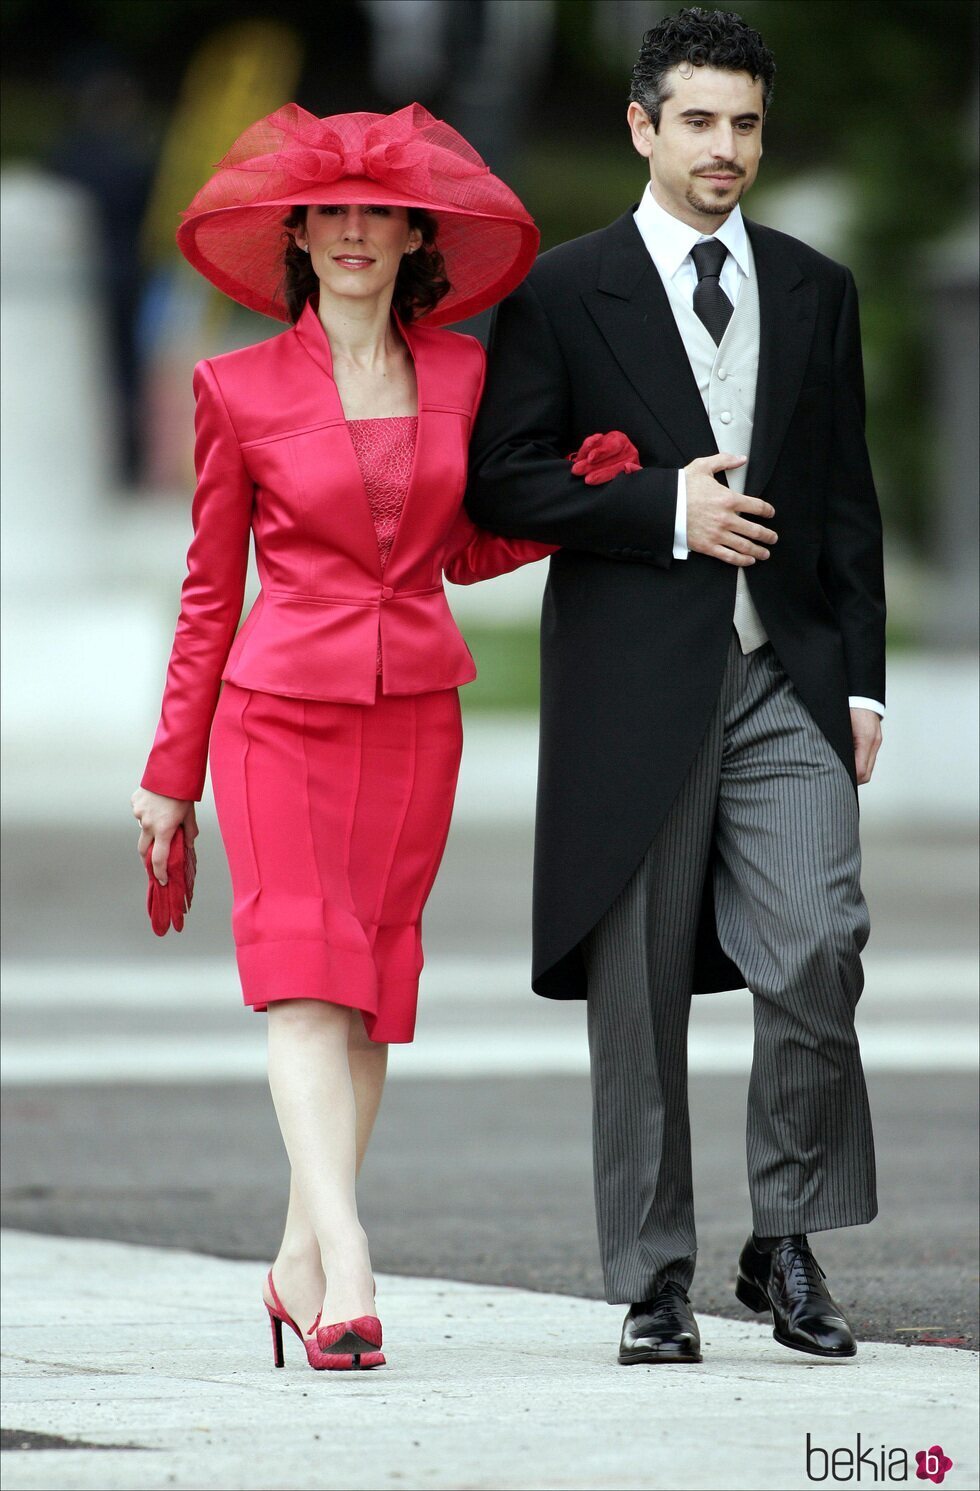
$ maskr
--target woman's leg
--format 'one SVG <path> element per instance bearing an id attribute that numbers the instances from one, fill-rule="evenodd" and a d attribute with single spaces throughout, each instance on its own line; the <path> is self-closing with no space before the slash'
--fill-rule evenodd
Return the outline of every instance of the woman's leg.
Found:
<path id="1" fill-rule="evenodd" d="M 305 1323 L 311 1322 L 324 1301 L 325 1283 L 316 1233 L 305 1206 L 295 1176 L 291 1173 L 288 1205 L 283 1237 L 273 1268 L 273 1276 L 280 1295 L 295 1303 Z M 348 1055 L 356 1109 L 356 1173 L 360 1172 L 382 1096 L 387 1068 L 388 1046 L 370 1041 L 360 1016 L 352 1012 L 350 1020 Z"/>
<path id="2" fill-rule="evenodd" d="M 371 1041 L 358 1011 L 351 1011 L 348 1047 L 349 1064 L 356 1105 L 356 1172 L 360 1171 L 373 1130 L 385 1083 L 388 1057 L 388 1045 Z"/>
<path id="3" fill-rule="evenodd" d="M 283 1236 L 272 1270 L 276 1288 L 287 1309 L 303 1330 L 308 1330 L 323 1302 L 325 1283 L 316 1234 L 302 1199 L 295 1175 L 291 1171 L 288 1206 Z"/>
<path id="4" fill-rule="evenodd" d="M 324 1324 L 375 1312 L 368 1242 L 358 1219 L 354 1183 L 373 1126 L 383 1086 L 387 1047 L 368 1048 L 359 1011 L 318 1000 L 290 1000 L 271 1003 L 268 1010 L 269 1084 L 293 1173 L 286 1231 L 274 1275 L 283 1302 L 305 1330 L 322 1304 Z"/>

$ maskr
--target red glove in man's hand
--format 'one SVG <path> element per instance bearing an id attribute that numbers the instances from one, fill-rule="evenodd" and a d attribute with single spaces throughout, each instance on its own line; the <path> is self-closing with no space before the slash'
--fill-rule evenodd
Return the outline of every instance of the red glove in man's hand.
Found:
<path id="1" fill-rule="evenodd" d="M 636 472 L 642 469 L 637 449 L 623 432 L 612 431 L 604 434 L 594 434 L 588 437 L 577 450 L 567 458 L 573 462 L 572 474 L 584 476 L 586 484 L 593 485 L 605 483 L 622 473 Z"/>
<path id="2" fill-rule="evenodd" d="M 182 826 L 178 826 L 171 841 L 167 865 L 167 885 L 161 885 L 154 875 L 151 862 L 152 843 L 148 849 L 145 858 L 149 882 L 147 894 L 147 908 L 154 934 L 164 936 L 171 926 L 178 932 L 183 929 L 185 913 L 191 906 L 196 870 L 196 852 L 192 844 L 186 842 Z"/>

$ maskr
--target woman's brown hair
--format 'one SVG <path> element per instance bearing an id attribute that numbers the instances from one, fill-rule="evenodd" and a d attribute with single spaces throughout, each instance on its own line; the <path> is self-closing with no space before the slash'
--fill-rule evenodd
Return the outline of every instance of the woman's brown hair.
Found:
<path id="1" fill-rule="evenodd" d="M 395 281 L 392 304 L 399 317 L 407 323 L 432 309 L 451 289 L 443 257 L 436 245 L 437 218 L 423 209 L 409 207 L 408 224 L 422 233 L 422 243 L 414 253 L 403 256 Z M 307 206 L 299 206 L 282 222 L 285 229 L 284 270 L 282 293 L 293 325 L 297 321 L 311 295 L 319 290 L 319 282 L 308 253 L 300 249 L 295 241 L 294 230 L 306 225 Z"/>

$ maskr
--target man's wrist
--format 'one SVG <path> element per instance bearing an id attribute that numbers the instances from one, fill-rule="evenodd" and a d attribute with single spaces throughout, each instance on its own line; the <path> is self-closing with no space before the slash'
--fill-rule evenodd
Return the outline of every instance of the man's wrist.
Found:
<path id="1" fill-rule="evenodd" d="M 850 696 L 848 700 L 849 708 L 857 708 L 866 709 L 875 712 L 880 718 L 884 717 L 885 711 L 884 706 L 878 701 L 868 697 L 860 696 Z"/>

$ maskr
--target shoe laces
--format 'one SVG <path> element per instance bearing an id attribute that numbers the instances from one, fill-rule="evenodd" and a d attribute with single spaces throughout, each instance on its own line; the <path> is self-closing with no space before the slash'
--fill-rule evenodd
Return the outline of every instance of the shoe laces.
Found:
<path id="1" fill-rule="evenodd" d="M 805 1242 L 792 1241 L 783 1248 L 787 1266 L 787 1273 L 791 1282 L 821 1292 L 821 1280 L 827 1277 Z"/>

